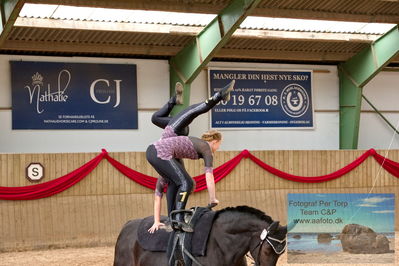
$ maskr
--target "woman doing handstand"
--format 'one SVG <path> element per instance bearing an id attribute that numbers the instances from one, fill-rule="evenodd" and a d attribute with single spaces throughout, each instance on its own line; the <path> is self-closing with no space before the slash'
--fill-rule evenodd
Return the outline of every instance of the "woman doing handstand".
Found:
<path id="1" fill-rule="evenodd" d="M 172 206 L 176 210 L 182 210 L 185 208 L 188 198 L 194 187 L 194 182 L 183 166 L 178 160 L 184 158 L 196 160 L 202 158 L 205 164 L 205 169 L 206 181 L 209 194 L 209 199 L 210 203 L 219 203 L 216 197 L 213 170 L 213 153 L 219 148 L 222 139 L 220 133 L 216 131 L 212 131 L 205 133 L 201 139 L 189 136 L 178 136 L 196 117 L 208 111 L 222 100 L 228 101 L 235 82 L 233 81 L 204 102 L 192 105 L 182 111 L 174 117 L 171 118 L 164 130 L 160 139 L 149 146 L 146 153 L 147 159 L 155 169 L 166 181 L 175 186 L 176 190 L 174 197 L 168 197 L 168 206 Z M 182 214 L 177 212 L 176 217 L 179 229 L 190 231 L 191 229 L 184 223 Z M 154 217 L 154 224 L 149 231 L 157 230 L 160 224 L 159 217 Z"/>

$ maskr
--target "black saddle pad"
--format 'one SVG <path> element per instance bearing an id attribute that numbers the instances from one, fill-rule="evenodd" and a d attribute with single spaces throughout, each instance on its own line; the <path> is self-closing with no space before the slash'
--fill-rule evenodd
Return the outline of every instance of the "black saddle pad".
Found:
<path id="1" fill-rule="evenodd" d="M 163 229 L 158 230 L 152 234 L 149 233 L 148 230 L 153 224 L 153 216 L 150 216 L 143 219 L 140 224 L 138 230 L 138 242 L 143 249 L 151 251 L 160 252 L 166 252 L 168 243 L 168 240 L 171 233 Z M 210 211 L 206 208 L 202 208 L 198 211 L 199 218 L 198 222 L 194 226 L 194 231 L 192 239 L 192 254 L 195 256 L 205 256 L 207 243 L 212 226 L 214 217 L 216 212 Z M 162 216 L 160 221 L 165 221 L 167 217 Z"/>

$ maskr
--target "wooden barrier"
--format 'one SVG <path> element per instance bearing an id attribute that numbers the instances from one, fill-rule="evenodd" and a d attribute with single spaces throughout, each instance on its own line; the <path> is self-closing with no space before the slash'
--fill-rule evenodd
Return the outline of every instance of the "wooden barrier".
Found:
<path id="1" fill-rule="evenodd" d="M 134 182 L 124 176 L 104 159 L 95 170 L 79 183 L 62 193 L 44 199 L 25 201 L 12 201 L 0 200 L 0 251 L 36 249 L 41 248 L 76 246 L 93 246 L 114 244 L 121 228 L 127 220 L 152 215 L 153 191 Z M 217 184 L 217 196 L 221 203 L 218 209 L 228 206 L 247 205 L 258 208 L 285 224 L 287 217 L 287 193 L 393 193 L 399 197 L 399 179 L 386 172 L 371 156 L 356 169 L 343 177 L 329 182 L 311 184 L 291 182 L 272 175 L 262 169 L 248 159 L 243 159 L 233 172 Z M 45 168 L 45 178 L 40 182 L 45 182 L 62 176 L 81 166 L 99 153 L 80 153 L 78 154 L 0 154 L 0 186 L 10 187 L 32 185 L 25 176 L 25 169 L 32 162 L 40 162 Z M 325 175 L 343 167 L 361 155 L 365 151 L 253 151 L 251 153 L 266 163 L 283 171 L 302 176 L 310 176 Z M 130 153 L 109 153 L 112 157 L 133 169 L 150 176 L 158 175 L 147 162 L 143 152 L 132 152 Z M 190 198 L 189 206 L 199 205 L 206 206 L 208 195 L 207 190 L 193 194 Z M 194 176 L 203 173 L 203 162 L 186 160 L 185 164 L 189 172 Z M 238 151 L 218 152 L 215 157 L 215 167 L 238 155 Z M 395 161 L 399 161 L 399 150 L 377 152 Z M 399 231 L 398 200 L 395 200 L 395 230 Z M 164 201 L 163 213 L 166 214 Z"/>

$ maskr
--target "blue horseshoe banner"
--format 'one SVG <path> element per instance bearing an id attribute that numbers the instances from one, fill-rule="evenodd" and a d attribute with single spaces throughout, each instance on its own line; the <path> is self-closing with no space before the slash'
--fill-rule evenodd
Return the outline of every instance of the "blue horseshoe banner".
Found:
<path id="1" fill-rule="evenodd" d="M 67 63 L 49 62 L 10 61 L 11 71 L 12 99 L 12 129 L 138 129 L 138 124 L 136 65 L 120 64 Z"/>
<path id="2" fill-rule="evenodd" d="M 313 112 L 312 89 L 312 71 L 262 70 L 212 69 L 208 72 L 209 82 L 209 87 L 211 95 L 225 86 L 232 80 L 236 81 L 229 102 L 221 102 L 211 110 L 211 128 L 304 128 L 308 129 L 314 127 Z"/>

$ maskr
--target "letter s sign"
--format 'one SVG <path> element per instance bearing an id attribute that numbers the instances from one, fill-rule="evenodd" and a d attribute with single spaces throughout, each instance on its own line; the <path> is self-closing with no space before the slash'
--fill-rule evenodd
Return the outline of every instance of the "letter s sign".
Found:
<path id="1" fill-rule="evenodd" d="M 39 163 L 30 163 L 26 169 L 26 176 L 28 179 L 29 180 L 33 182 L 38 181 L 40 181 L 44 176 L 44 167 Z"/>

